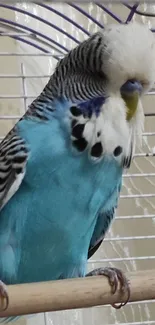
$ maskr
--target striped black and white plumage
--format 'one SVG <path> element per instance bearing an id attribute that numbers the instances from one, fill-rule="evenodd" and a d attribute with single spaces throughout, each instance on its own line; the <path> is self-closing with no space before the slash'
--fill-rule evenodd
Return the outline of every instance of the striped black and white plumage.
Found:
<path id="1" fill-rule="evenodd" d="M 24 139 L 20 137 L 16 131 L 16 128 L 12 129 L 7 136 L 2 142 L 0 146 L 0 209 L 1 209 L 18 189 L 24 177 L 26 164 L 28 157 L 28 148 L 26 144 Z"/>

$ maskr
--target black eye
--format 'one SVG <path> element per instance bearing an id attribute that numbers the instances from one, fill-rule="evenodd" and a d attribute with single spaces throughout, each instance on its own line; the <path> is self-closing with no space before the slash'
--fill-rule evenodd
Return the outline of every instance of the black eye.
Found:
<path id="1" fill-rule="evenodd" d="M 149 82 L 145 80 L 142 80 L 141 83 L 143 87 L 148 87 L 149 86 Z"/>

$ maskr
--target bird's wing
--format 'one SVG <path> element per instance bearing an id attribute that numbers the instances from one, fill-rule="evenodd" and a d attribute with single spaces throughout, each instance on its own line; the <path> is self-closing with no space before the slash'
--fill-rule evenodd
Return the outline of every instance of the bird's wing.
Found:
<path id="1" fill-rule="evenodd" d="M 102 243 L 104 239 L 106 233 L 112 220 L 113 219 L 115 214 L 115 210 L 117 207 L 118 200 L 121 188 L 121 182 L 120 182 L 115 191 L 112 201 L 113 205 L 112 203 L 110 210 L 109 208 L 105 213 L 105 210 L 100 212 L 98 216 L 97 220 L 92 237 L 90 243 L 88 253 L 88 259 L 91 258 L 98 249 Z"/>
<path id="2" fill-rule="evenodd" d="M 114 212 L 115 210 L 113 207 L 111 210 L 106 213 L 104 212 L 99 214 L 97 221 L 92 238 L 91 239 L 91 240 L 88 253 L 88 259 L 91 258 L 98 249 L 102 243 L 105 236 L 105 234 L 109 227 L 110 223 L 114 216 Z"/>
<path id="3" fill-rule="evenodd" d="M 28 154 L 28 149 L 24 140 L 24 139 L 19 136 L 17 130 L 16 125 L 8 134 L 1 143 L 0 146 L 0 211 L 9 200 L 16 192 L 20 186 L 24 177 L 25 173 L 25 169 L 29 153 Z"/>

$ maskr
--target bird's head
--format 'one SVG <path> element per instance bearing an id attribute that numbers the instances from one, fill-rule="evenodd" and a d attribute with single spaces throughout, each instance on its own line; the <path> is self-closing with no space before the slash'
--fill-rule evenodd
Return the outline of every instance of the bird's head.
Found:
<path id="1" fill-rule="evenodd" d="M 119 24 L 107 25 L 104 30 L 93 35 L 89 40 L 85 42 L 86 46 L 83 47 L 86 58 L 85 63 L 85 75 L 90 72 L 89 84 L 95 99 L 88 100 L 78 106 L 83 111 L 85 116 L 81 117 L 80 110 L 76 115 L 73 125 L 73 140 L 77 148 L 81 151 L 88 147 L 91 157 L 97 161 L 101 159 L 105 153 L 112 155 L 119 161 L 122 162 L 124 167 L 129 167 L 134 151 L 137 136 L 141 141 L 144 122 L 144 115 L 141 103 L 141 97 L 153 86 L 155 75 L 155 43 L 154 36 L 147 26 L 133 22 L 128 24 Z M 99 93 L 101 97 L 94 95 L 95 91 Z M 89 90 L 88 94 L 92 93 Z"/>
<path id="2" fill-rule="evenodd" d="M 125 25 L 121 24 L 107 25 L 103 33 L 103 61 L 102 70 L 107 78 L 106 89 L 106 93 L 120 93 L 121 98 L 124 100 L 125 104 L 127 121 L 129 121 L 134 117 L 139 106 L 139 100 L 143 94 L 145 94 L 152 86 L 155 80 L 155 39 L 153 33 L 149 30 L 148 26 L 134 22 Z"/>

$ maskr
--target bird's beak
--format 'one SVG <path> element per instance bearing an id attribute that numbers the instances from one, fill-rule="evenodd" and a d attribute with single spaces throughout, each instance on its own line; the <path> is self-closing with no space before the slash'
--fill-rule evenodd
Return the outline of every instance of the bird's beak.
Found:
<path id="1" fill-rule="evenodd" d="M 131 81 L 129 81 L 124 84 L 121 89 L 121 95 L 126 104 L 127 108 L 127 117 L 126 115 L 127 121 L 130 121 L 134 115 L 136 111 L 141 93 L 142 93 L 142 87 L 141 83 L 135 80 Z"/>
<path id="2" fill-rule="evenodd" d="M 139 93 L 136 91 L 135 93 L 131 95 L 131 94 L 127 96 L 127 95 L 122 96 L 122 97 L 124 100 L 126 104 L 127 108 L 127 117 L 126 115 L 127 121 L 130 121 L 131 119 L 134 115 L 137 109 L 139 98 Z"/>

